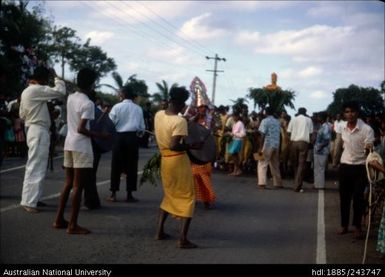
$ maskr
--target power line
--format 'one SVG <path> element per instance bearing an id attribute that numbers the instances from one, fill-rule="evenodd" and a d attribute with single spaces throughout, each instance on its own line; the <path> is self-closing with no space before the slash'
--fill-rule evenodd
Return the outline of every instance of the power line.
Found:
<path id="1" fill-rule="evenodd" d="M 145 39 L 147 42 L 149 38 L 150 39 L 156 43 L 164 48 L 168 50 L 173 49 L 161 41 L 159 41 L 154 38 L 149 34 L 144 32 L 142 33 L 133 28 L 126 20 L 121 20 L 119 21 L 113 18 L 110 19 L 115 22 L 119 28 L 127 32 L 127 29 L 129 29 L 136 35 L 140 37 Z M 169 63 L 167 61 L 161 60 L 157 60 L 160 62 L 164 65 L 167 65 L 171 68 L 175 69 L 175 67 L 180 67 L 183 71 L 183 69 L 190 68 L 196 70 L 196 67 L 191 67 L 193 66 L 187 65 L 179 66 L 175 64 Z M 110 14 L 106 13 L 103 9 L 98 9 L 86 2 L 83 1 L 81 2 L 85 4 L 93 10 L 98 11 L 96 12 L 101 13 L 106 16 L 110 17 Z M 148 61 L 144 60 L 142 56 L 136 55 L 131 55 L 141 60 L 144 64 L 148 64 Z M 156 71 L 152 70 L 145 70 L 146 72 L 151 73 L 157 73 Z M 157 43 L 161 43 L 161 45 L 160 45 Z"/>
<path id="2" fill-rule="evenodd" d="M 135 1 L 153 14 L 159 18 L 166 24 L 171 27 L 171 29 L 178 31 L 179 31 L 187 37 L 189 37 L 189 35 L 188 35 L 170 22 L 158 14 L 150 8 L 143 4 L 139 1 Z M 214 53 L 213 51 L 209 50 L 209 49 L 198 42 L 193 40 L 186 39 L 183 37 L 176 34 L 180 38 L 193 46 L 194 46 L 208 52 Z M 168 29 L 162 25 L 161 26 L 167 30 L 170 30 Z"/>
<path id="3" fill-rule="evenodd" d="M 226 59 L 225 58 L 221 58 L 216 54 L 215 53 L 215 57 L 212 57 L 206 56 L 206 59 L 211 60 L 209 59 L 214 59 L 214 70 L 207 70 L 205 71 L 213 72 L 213 82 L 212 99 L 212 104 L 215 105 L 215 98 L 216 82 L 217 72 L 225 72 L 221 70 L 217 70 L 217 62 L 220 61 L 226 61 Z"/>
<path id="4" fill-rule="evenodd" d="M 167 28 L 155 21 L 144 13 L 128 3 L 129 2 L 125 2 L 125 4 L 130 6 L 133 10 L 137 11 L 140 13 L 146 18 L 156 25 L 159 26 L 166 31 L 167 31 L 166 35 L 163 30 L 162 34 L 159 30 L 156 30 L 143 21 L 141 21 L 144 25 L 158 33 L 177 44 L 185 48 L 187 47 L 191 49 L 193 51 L 197 53 L 201 56 L 205 56 L 207 54 L 204 52 L 202 52 L 202 50 L 198 48 L 190 42 L 185 39 L 177 34 L 173 35 L 170 36 L 170 29 Z M 181 45 L 178 41 L 174 40 L 176 38 L 187 46 Z M 146 9 L 148 8 L 144 6 Z M 195 48 L 191 48 L 194 47 L 195 46 Z"/>

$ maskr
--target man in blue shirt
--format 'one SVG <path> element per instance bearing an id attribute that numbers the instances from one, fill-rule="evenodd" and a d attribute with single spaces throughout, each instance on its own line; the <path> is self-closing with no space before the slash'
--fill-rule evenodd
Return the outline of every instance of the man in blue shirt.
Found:
<path id="1" fill-rule="evenodd" d="M 137 187 L 137 177 L 139 153 L 139 140 L 137 133 L 145 130 L 145 126 L 142 108 L 133 102 L 136 96 L 131 86 L 127 85 L 122 88 L 120 94 L 122 101 L 112 107 L 109 116 L 115 126 L 117 132 L 114 143 L 112 152 L 111 171 L 111 185 L 110 189 L 112 193 L 110 197 L 106 199 L 112 202 L 116 202 L 116 193 L 119 189 L 120 183 L 120 177 L 122 173 L 126 173 L 126 178 L 127 202 L 137 202 L 138 200 L 132 196 L 132 191 L 136 191 Z"/>

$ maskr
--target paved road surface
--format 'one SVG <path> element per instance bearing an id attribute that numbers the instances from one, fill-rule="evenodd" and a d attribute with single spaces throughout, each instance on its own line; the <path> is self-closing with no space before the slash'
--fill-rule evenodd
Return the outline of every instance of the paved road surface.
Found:
<path id="1" fill-rule="evenodd" d="M 217 202 L 214 209 L 208 211 L 204 210 L 201 204 L 197 205 L 189 234 L 190 240 L 198 244 L 200 248 L 189 250 L 177 249 L 176 243 L 179 231 L 179 221 L 169 218 L 166 224 L 166 231 L 173 237 L 166 241 L 157 241 L 153 239 L 155 232 L 158 209 L 162 196 L 161 187 L 144 184 L 135 194 L 141 201 L 137 203 L 129 203 L 123 202 L 125 194 L 123 185 L 117 196 L 121 201 L 114 203 L 103 201 L 109 194 L 110 154 L 106 154 L 102 159 L 98 176 L 98 188 L 102 201 L 103 209 L 90 211 L 82 208 L 79 218 L 79 224 L 90 229 L 92 233 L 85 236 L 66 235 L 65 231 L 51 228 L 58 202 L 58 194 L 64 182 L 64 172 L 60 167 L 62 157 L 55 158 L 54 172 L 48 172 L 45 183 L 44 198 L 47 205 L 40 214 L 28 214 L 18 206 L 20 199 L 25 160 L 15 158 L 5 159 L 0 178 L 0 199 L 1 263 L 56 264 L 320 264 L 361 264 L 365 241 L 355 241 L 350 233 L 339 237 L 335 232 L 339 225 L 339 215 L 338 192 L 333 180 L 329 178 L 326 191 L 317 191 L 312 189 L 310 184 L 305 184 L 305 193 L 296 193 L 292 191 L 292 179 L 284 180 L 284 189 L 257 190 L 255 176 L 229 177 L 223 172 L 215 171 L 213 177 L 214 186 L 217 196 Z M 380 263 L 375 248 L 377 231 L 371 232 L 368 248 L 367 263 L 376 264 Z M 154 148 L 140 150 L 140 169 L 156 149 Z"/>

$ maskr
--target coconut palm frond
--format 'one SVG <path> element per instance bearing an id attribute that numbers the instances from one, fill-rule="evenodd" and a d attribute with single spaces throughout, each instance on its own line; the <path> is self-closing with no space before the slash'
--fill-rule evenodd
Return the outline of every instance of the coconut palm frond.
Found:
<path id="1" fill-rule="evenodd" d="M 159 152 L 157 152 L 147 161 L 143 168 L 143 172 L 142 175 L 140 179 L 140 185 L 142 185 L 147 182 L 154 186 L 157 186 L 157 181 L 159 181 L 160 177 L 160 172 L 161 156 Z"/>

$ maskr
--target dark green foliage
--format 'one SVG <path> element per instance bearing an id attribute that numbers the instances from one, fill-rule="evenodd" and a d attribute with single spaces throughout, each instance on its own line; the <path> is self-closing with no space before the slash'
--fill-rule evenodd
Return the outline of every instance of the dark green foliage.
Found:
<path id="1" fill-rule="evenodd" d="M 352 84 L 347 88 L 340 88 L 336 90 L 333 94 L 334 98 L 333 102 L 328 106 L 327 111 L 329 115 L 335 115 L 342 112 L 342 107 L 344 102 L 351 101 L 356 101 L 360 103 L 361 109 L 361 116 L 368 116 L 374 114 L 385 114 L 384 102 L 381 95 L 381 91 L 377 89 L 371 87 L 367 88 L 360 87 Z"/>
<path id="2" fill-rule="evenodd" d="M 150 182 L 152 185 L 157 186 L 157 182 L 160 178 L 160 174 L 161 156 L 159 152 L 157 152 L 150 158 L 144 166 L 142 175 L 140 179 L 140 185 L 142 185 L 146 182 Z"/>
<path id="3" fill-rule="evenodd" d="M 163 101 L 168 101 L 169 99 L 169 93 L 171 88 L 178 86 L 178 84 L 177 83 L 173 83 L 171 87 L 169 89 L 168 83 L 164 80 L 162 80 L 162 83 L 158 83 L 157 81 L 156 86 L 158 87 L 159 91 L 160 92 L 155 93 L 150 96 L 153 100 L 156 106 L 157 105 L 161 105 L 159 104 Z"/>
<path id="4" fill-rule="evenodd" d="M 264 88 L 250 88 L 249 93 L 247 97 L 254 101 L 254 109 L 258 104 L 260 110 L 264 110 L 267 105 L 274 108 L 275 112 L 279 113 L 284 110 L 286 106 L 290 107 L 291 109 L 295 109 L 293 102 L 295 99 L 295 92 L 290 90 L 286 90 L 278 89 L 272 91 Z"/>
<path id="5" fill-rule="evenodd" d="M 51 21 L 43 16 L 44 10 L 43 1 L 1 1 L 0 34 L 0 69 L 1 79 L 4 80 L 1 84 L 1 93 L 14 98 L 20 94 L 27 84 L 26 82 L 36 65 L 45 65 L 53 67 L 55 63 L 60 62 L 62 69 L 61 75 L 64 76 L 64 68 L 65 64 L 69 64 L 71 69 L 77 71 L 83 67 L 89 67 L 94 69 L 98 72 L 100 77 L 115 69 L 116 65 L 113 59 L 108 57 L 98 46 L 89 46 L 89 39 L 85 44 L 81 45 L 80 40 L 76 35 L 76 31 L 66 27 L 54 27 Z M 31 9 L 26 9 L 30 2 L 33 6 Z"/>
<path id="6" fill-rule="evenodd" d="M 105 52 L 103 52 L 101 48 L 97 46 L 89 46 L 90 40 L 88 40 L 83 46 L 75 50 L 73 54 L 73 59 L 68 61 L 71 69 L 71 70 L 78 71 L 83 68 L 87 67 L 93 69 L 98 73 L 98 77 L 100 78 L 104 76 L 108 73 L 116 69 L 115 61 L 111 58 L 109 58 Z"/>
<path id="7" fill-rule="evenodd" d="M 29 1 L 10 2 L 12 1 L 3 1 L 1 8 L 2 14 L 0 18 L 0 54 L 1 74 L 5 81 L 1 88 L 2 93 L 13 98 L 20 94 L 22 90 L 26 87 L 26 78 L 32 73 L 31 68 L 26 60 L 34 55 L 42 64 L 48 62 L 48 56 L 45 50 L 46 43 L 49 39 L 50 28 L 50 21 L 42 16 L 42 9 L 40 5 L 36 6 L 31 13 L 26 8 Z M 24 49 L 19 51 L 17 48 Z"/>

